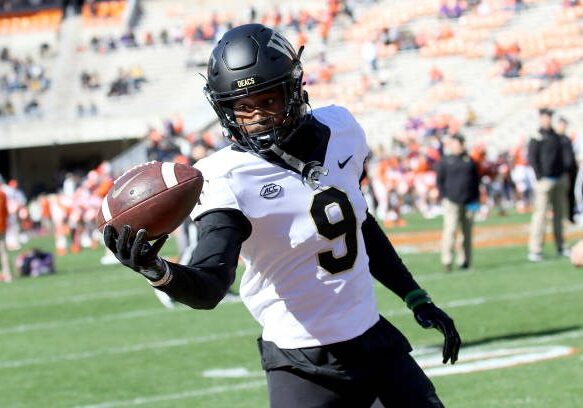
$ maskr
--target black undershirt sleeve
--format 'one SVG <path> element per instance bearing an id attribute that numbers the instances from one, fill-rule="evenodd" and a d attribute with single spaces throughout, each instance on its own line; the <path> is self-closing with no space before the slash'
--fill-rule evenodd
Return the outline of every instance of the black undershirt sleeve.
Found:
<path id="1" fill-rule="evenodd" d="M 167 261 L 172 278 L 168 284 L 157 288 L 176 300 L 195 309 L 212 309 L 223 299 L 235 278 L 238 259 L 242 243 L 251 235 L 251 225 L 241 211 L 232 209 L 221 209 L 203 214 L 197 222 L 199 242 L 192 254 L 190 262 L 185 266 Z"/>
<path id="2" fill-rule="evenodd" d="M 406 295 L 413 290 L 420 288 L 403 262 L 396 252 L 393 246 L 384 232 L 370 213 L 367 213 L 367 217 L 362 226 L 362 231 L 369 260 L 369 268 L 373 277 L 404 300 Z"/>

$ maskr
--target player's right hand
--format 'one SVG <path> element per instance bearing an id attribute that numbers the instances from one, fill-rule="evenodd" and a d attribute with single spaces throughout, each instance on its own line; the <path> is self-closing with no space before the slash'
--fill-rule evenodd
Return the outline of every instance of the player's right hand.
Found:
<path id="1" fill-rule="evenodd" d="M 124 225 L 119 233 L 110 225 L 106 225 L 103 233 L 105 246 L 113 252 L 116 257 L 124 266 L 128 267 L 141 274 L 152 281 L 156 281 L 160 279 L 164 276 L 166 270 L 165 261 L 160 258 L 158 254 L 168 237 L 167 234 L 157 240 L 151 246 L 146 239 L 147 231 L 144 229 L 139 229 L 134 240 L 131 237 L 132 228 L 128 225 Z"/>

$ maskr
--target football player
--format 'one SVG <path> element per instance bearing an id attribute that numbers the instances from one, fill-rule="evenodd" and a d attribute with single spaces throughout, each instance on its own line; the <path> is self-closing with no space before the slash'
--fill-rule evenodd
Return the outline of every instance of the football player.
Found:
<path id="1" fill-rule="evenodd" d="M 116 232 L 111 226 L 104 230 L 104 241 L 123 264 L 146 276 L 154 287 L 194 309 L 212 309 L 222 300 L 235 277 L 239 254 L 244 259 L 245 269 L 239 292 L 246 307 L 263 328 L 259 344 L 262 365 L 266 372 L 271 407 L 369 407 L 377 398 L 388 407 L 442 407 L 433 385 L 409 354 L 412 348 L 404 336 L 379 314 L 373 288 L 373 277 L 404 300 L 421 327 L 438 329 L 444 335 L 443 362 L 456 362 L 461 341 L 452 319 L 432 302 L 427 293 L 417 284 L 370 213 L 358 185 L 368 151 L 364 130 L 346 109 L 333 105 L 310 111 L 307 94 L 302 87 L 301 48 L 297 54 L 288 41 L 276 31 L 259 24 L 249 24 L 230 29 L 216 45 L 209 60 L 207 82 L 204 91 L 232 144 L 196 163 L 205 178 L 200 201 L 191 215 L 199 226 L 199 242 L 187 266 L 164 261 L 157 255 L 166 238 L 147 244 L 144 230 L 138 231 L 133 241 L 129 225 Z"/>

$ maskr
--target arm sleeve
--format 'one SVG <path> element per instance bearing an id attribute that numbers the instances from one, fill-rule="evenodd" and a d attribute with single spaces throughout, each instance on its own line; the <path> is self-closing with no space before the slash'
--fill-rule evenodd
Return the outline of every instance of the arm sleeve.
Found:
<path id="1" fill-rule="evenodd" d="M 198 217 L 199 243 L 193 251 L 190 262 L 186 265 L 167 262 L 169 278 L 160 287 L 153 283 L 156 288 L 166 293 L 174 299 L 195 309 L 212 309 L 223 299 L 235 278 L 235 274 L 242 243 L 248 238 L 251 232 L 251 225 L 241 211 L 232 209 L 216 209 L 212 211 L 202 214 Z"/>
<path id="2" fill-rule="evenodd" d="M 384 232 L 370 213 L 367 213 L 367 217 L 362 226 L 362 231 L 369 260 L 369 268 L 373 277 L 404 300 L 407 295 L 412 291 L 420 288 L 405 265 L 397 254 L 394 248 Z"/>
<path id="3" fill-rule="evenodd" d="M 539 143 L 531 139 L 528 145 L 528 151 L 527 155 L 529 164 L 533 169 L 535 173 L 536 178 L 540 180 L 541 172 L 539 161 Z"/>
<path id="4" fill-rule="evenodd" d="M 439 194 L 440 198 L 444 198 L 445 196 L 445 171 L 444 158 L 442 158 L 442 159 L 437 165 L 437 181 L 436 179 Z"/>

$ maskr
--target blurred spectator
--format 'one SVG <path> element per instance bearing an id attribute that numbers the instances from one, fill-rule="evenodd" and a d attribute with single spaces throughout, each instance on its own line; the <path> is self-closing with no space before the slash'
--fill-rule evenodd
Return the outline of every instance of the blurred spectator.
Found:
<path id="1" fill-rule="evenodd" d="M 144 45 L 149 46 L 155 45 L 154 44 L 154 39 L 153 34 L 149 31 L 148 31 L 143 34 L 143 41 Z"/>
<path id="2" fill-rule="evenodd" d="M 441 24 L 439 30 L 439 34 L 438 32 L 437 40 L 446 40 L 451 39 L 453 38 L 455 34 L 452 28 L 449 24 Z"/>
<path id="3" fill-rule="evenodd" d="M 144 72 L 141 66 L 139 65 L 134 65 L 134 66 L 130 68 L 129 75 L 130 80 L 132 84 L 133 89 L 137 91 L 141 90 L 141 85 L 146 82 L 147 82 Z"/>
<path id="4" fill-rule="evenodd" d="M 513 11 L 516 13 L 518 13 L 526 8 L 527 6 L 524 1 L 525 0 L 513 0 Z"/>
<path id="5" fill-rule="evenodd" d="M 40 115 L 41 111 L 39 101 L 35 98 L 34 98 L 24 105 L 24 113 L 31 116 L 34 115 Z"/>
<path id="6" fill-rule="evenodd" d="M 439 17 L 444 18 L 456 19 L 460 17 L 463 13 L 462 2 L 455 0 L 442 0 L 441 5 L 439 9 Z"/>
<path id="7" fill-rule="evenodd" d="M 0 186 L 6 195 L 8 204 L 8 212 L 9 216 L 7 225 L 6 236 L 6 245 L 9 250 L 15 250 L 20 249 L 22 241 L 26 240 L 25 236 L 21 236 L 21 230 L 19 220 L 19 216 L 20 210 L 26 206 L 27 202 L 26 197 L 23 192 L 19 189 L 17 180 L 12 179 L 6 184 Z"/>
<path id="8" fill-rule="evenodd" d="M 443 73 L 440 69 L 435 66 L 432 66 L 429 72 L 429 81 L 430 85 L 434 85 L 443 82 L 444 78 L 444 74 Z"/>
<path id="9" fill-rule="evenodd" d="M 164 29 L 162 29 L 159 34 L 160 40 L 163 43 L 161 44 L 167 45 L 169 42 L 169 37 L 168 30 Z"/>
<path id="10" fill-rule="evenodd" d="M 84 70 L 81 72 L 80 79 L 82 88 L 89 89 L 91 90 L 100 88 L 101 86 L 99 78 L 99 73 L 97 72 L 90 73 L 90 72 Z"/>
<path id="11" fill-rule="evenodd" d="M 124 96 L 130 94 L 130 90 L 129 77 L 127 73 L 123 69 L 119 69 L 118 73 L 118 77 L 110 84 L 110 88 L 107 94 L 108 97 Z"/>
<path id="12" fill-rule="evenodd" d="M 141 90 L 142 84 L 148 81 L 140 65 L 134 65 L 128 70 L 121 68 L 119 69 L 117 78 L 111 82 L 109 90 L 107 94 L 108 97 L 121 96 L 128 95 Z"/>
<path id="13" fill-rule="evenodd" d="M 470 127 L 476 125 L 477 119 L 477 115 L 474 109 L 469 105 L 467 105 L 466 108 L 466 117 L 464 123 L 465 126 Z"/>
<path id="14" fill-rule="evenodd" d="M 567 195 L 567 183 L 565 171 L 563 144 L 560 137 L 552 126 L 552 119 L 553 111 L 547 108 L 539 110 L 539 123 L 540 127 L 538 133 L 531 138 L 528 147 L 528 161 L 534 170 L 536 178 L 534 211 L 532 215 L 530 230 L 528 260 L 532 262 L 540 262 L 543 258 L 543 249 L 546 221 L 546 213 L 550 208 L 553 213 L 553 230 L 557 254 L 568 256 L 568 250 L 565 246 L 562 221 L 565 214 Z"/>
<path id="15" fill-rule="evenodd" d="M 511 191 L 513 190 L 510 170 L 511 166 L 510 166 L 508 153 L 505 151 L 499 154 L 496 160 L 492 165 L 491 178 L 489 185 L 489 190 L 488 195 L 492 201 L 489 207 L 496 209 L 501 216 L 506 215 L 509 207 L 512 203 L 513 196 Z"/>
<path id="16" fill-rule="evenodd" d="M 523 141 L 521 141 L 511 150 L 512 162 L 511 177 L 515 191 L 515 203 L 516 209 L 519 213 L 523 213 L 530 211 L 533 192 L 533 186 L 535 181 L 535 177 L 531 166 L 528 165 L 527 154 L 527 149 Z"/>
<path id="17" fill-rule="evenodd" d="M 446 272 L 451 271 L 457 232 L 460 228 L 462 239 L 462 247 L 456 257 L 458 266 L 463 269 L 469 268 L 472 260 L 472 227 L 474 215 L 479 208 L 479 177 L 477 167 L 466 151 L 464 145 L 464 138 L 459 134 L 455 134 L 447 139 L 446 154 L 438 164 L 437 177 L 437 184 L 442 201 L 443 217 L 443 225 L 441 261 Z"/>
<path id="18" fill-rule="evenodd" d="M 384 27 L 381 32 L 379 36 L 379 40 L 383 45 L 387 46 L 398 42 L 399 31 L 398 28 L 394 27 L 390 28 L 386 27 Z"/>
<path id="19" fill-rule="evenodd" d="M 363 60 L 364 60 L 368 68 L 369 72 L 374 73 L 378 72 L 378 50 L 377 45 L 374 39 L 370 39 L 370 40 L 364 43 L 361 51 Z"/>
<path id="20" fill-rule="evenodd" d="M 98 114 L 98 110 L 97 107 L 94 102 L 90 102 L 87 106 L 82 103 L 78 103 L 76 107 L 76 113 L 79 118 L 86 116 L 94 116 Z"/>
<path id="21" fill-rule="evenodd" d="M 518 58 L 520 51 L 520 47 L 518 43 L 514 42 L 510 44 L 505 46 L 499 43 L 500 42 L 495 42 L 494 60 L 500 60 L 509 57 L 514 58 Z"/>
<path id="22" fill-rule="evenodd" d="M 40 95 L 49 89 L 51 84 L 50 80 L 46 75 L 45 68 L 28 55 L 25 59 L 14 56 L 8 48 L 4 47 L 0 52 L 0 94 L 3 98 L 4 102 L 0 105 L 0 116 L 11 116 L 23 113 L 28 116 L 36 115 L 40 117 L 40 104 L 39 99 Z M 15 98 L 21 102 L 17 110 L 11 101 Z"/>
<path id="23" fill-rule="evenodd" d="M 85 108 L 83 104 L 79 103 L 76 108 L 77 117 L 83 117 L 85 114 Z"/>
<path id="24" fill-rule="evenodd" d="M 510 55 L 506 55 L 503 59 L 502 66 L 502 76 L 506 78 L 518 78 L 521 74 L 522 66 L 522 62 L 518 57 Z"/>
<path id="25" fill-rule="evenodd" d="M 2 275 L 1 276 L 1 280 L 5 282 L 10 282 L 12 278 L 6 244 L 6 235 L 9 215 L 8 212 L 8 207 L 7 196 L 5 192 L 1 189 L 3 182 L 0 176 L 0 263 Z"/>
<path id="26" fill-rule="evenodd" d="M 90 101 L 88 111 L 91 116 L 94 116 L 98 114 L 98 109 L 95 103 Z"/>
<path id="27" fill-rule="evenodd" d="M 11 116 L 15 115 L 15 110 L 13 105 L 11 101 L 7 100 L 4 104 L 5 105 L 0 105 L 0 117 L 5 116 Z"/>
<path id="28" fill-rule="evenodd" d="M 563 78 L 562 70 L 561 65 L 556 59 L 550 58 L 545 61 L 545 69 L 541 77 L 548 80 L 558 80 Z"/>
<path id="29" fill-rule="evenodd" d="M 123 34 L 120 38 L 120 43 L 127 48 L 130 48 L 137 47 L 137 43 L 135 37 L 134 32 L 130 30 Z"/>
<path id="30" fill-rule="evenodd" d="M 63 182 L 62 189 L 63 194 L 70 196 L 72 196 L 77 188 L 79 184 L 79 181 L 78 176 L 73 173 L 70 172 L 66 174 L 66 175 Z"/>
<path id="31" fill-rule="evenodd" d="M 351 5 L 350 5 L 348 0 L 341 0 L 339 1 L 340 5 L 340 13 L 345 15 L 350 19 L 351 23 L 355 23 L 356 21 L 353 10 Z"/>
<path id="32" fill-rule="evenodd" d="M 2 48 L 0 51 L 0 62 L 8 62 L 10 58 L 10 52 L 8 48 L 6 47 L 2 47 Z"/>
<path id="33" fill-rule="evenodd" d="M 2 75 L 2 83 L 1 87 L 3 91 L 10 93 L 18 91 L 30 91 L 42 92 L 48 89 L 50 85 L 50 81 L 45 75 L 45 70 L 41 65 L 37 63 L 30 57 L 24 59 L 20 59 L 12 57 L 8 49 L 4 48 L 0 57 L 0 62 L 6 63 L 10 65 L 10 72 L 6 74 Z"/>
<path id="34" fill-rule="evenodd" d="M 41 44 L 39 48 L 39 54 L 44 58 L 48 56 L 50 54 L 51 50 L 50 44 L 43 42 Z"/>
<path id="35" fill-rule="evenodd" d="M 560 117 L 557 124 L 556 131 L 560 138 L 562 144 L 564 173 L 562 178 L 566 179 L 565 183 L 567 187 L 567 217 L 571 222 L 575 222 L 574 216 L 576 207 L 575 202 L 575 185 L 578 169 L 573 146 L 570 136 L 568 134 L 568 122 L 566 118 Z"/>

